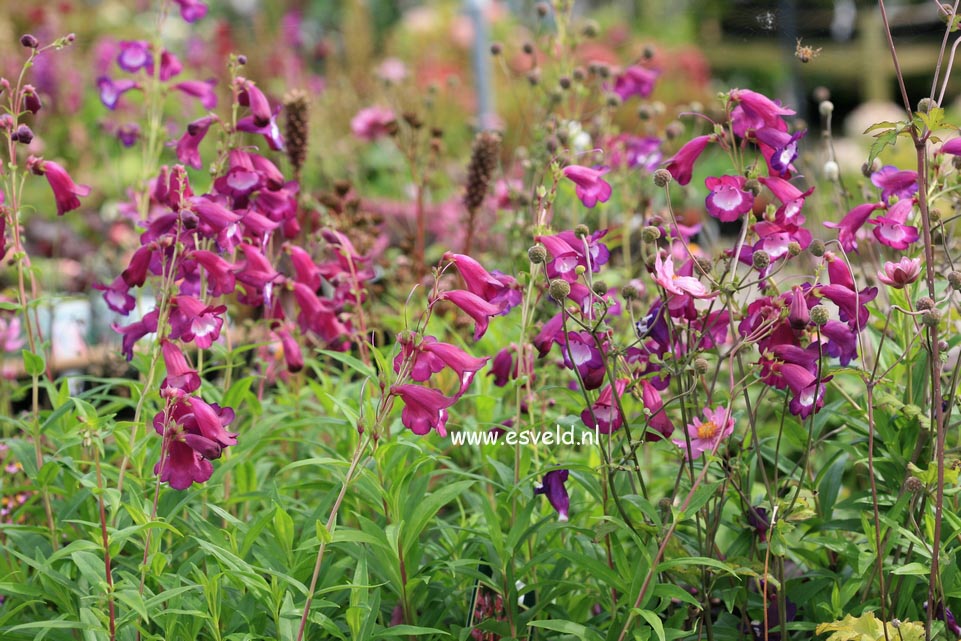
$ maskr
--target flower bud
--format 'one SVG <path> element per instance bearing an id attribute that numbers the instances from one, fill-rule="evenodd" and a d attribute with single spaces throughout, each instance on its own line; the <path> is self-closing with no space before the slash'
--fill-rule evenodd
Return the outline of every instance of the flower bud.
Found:
<path id="1" fill-rule="evenodd" d="M 791 241 L 788 245 L 788 252 L 792 257 L 797 256 L 801 253 L 802 249 L 800 245 L 797 241 Z"/>
<path id="2" fill-rule="evenodd" d="M 563 90 L 566 90 L 570 88 L 572 83 L 571 78 L 567 76 L 563 76 L 559 78 L 558 83 L 559 87 Z"/>
<path id="3" fill-rule="evenodd" d="M 683 124 L 677 121 L 673 121 L 665 127 L 665 136 L 668 140 L 672 140 L 681 136 L 684 132 L 684 128 Z"/>
<path id="4" fill-rule="evenodd" d="M 924 325 L 930 328 L 937 327 L 941 319 L 941 312 L 936 308 L 932 308 L 924 311 L 921 316 L 921 320 Z"/>
<path id="5" fill-rule="evenodd" d="M 397 342 L 402 345 L 408 345 L 414 343 L 415 336 L 413 332 L 409 330 L 403 330 L 397 334 Z"/>
<path id="6" fill-rule="evenodd" d="M 939 209 L 935 208 L 931 208 L 929 211 L 929 219 L 931 223 L 936 224 L 941 221 L 941 213 Z"/>
<path id="7" fill-rule="evenodd" d="M 606 282 L 602 281 L 595 281 L 593 284 L 593 292 L 598 296 L 604 296 L 608 291 L 608 286 Z"/>
<path id="8" fill-rule="evenodd" d="M 808 312 L 811 323 L 818 327 L 825 325 L 829 319 L 829 314 L 827 308 L 822 305 L 816 305 L 811 307 Z"/>
<path id="9" fill-rule="evenodd" d="M 554 279 L 549 286 L 549 295 L 555 300 L 559 302 L 565 300 L 570 293 L 571 289 L 570 284 L 566 281 L 562 279 Z"/>
<path id="10" fill-rule="evenodd" d="M 550 8 L 547 2 L 539 2 L 535 5 L 535 9 L 538 16 L 542 18 L 547 16 L 549 12 Z"/>
<path id="11" fill-rule="evenodd" d="M 628 301 L 633 300 L 638 298 L 640 293 L 636 287 L 628 284 L 623 286 L 620 291 L 623 298 Z"/>
<path id="12" fill-rule="evenodd" d="M 528 248 L 528 255 L 529 261 L 533 264 L 542 264 L 546 262 L 548 254 L 546 248 L 541 245 L 536 245 Z"/>
<path id="13" fill-rule="evenodd" d="M 821 116 L 826 118 L 832 114 L 834 110 L 834 104 L 829 100 L 824 100 L 819 103 L 819 112 Z"/>
<path id="14" fill-rule="evenodd" d="M 814 239 L 811 243 L 808 248 L 812 256 L 820 258 L 820 257 L 824 256 L 826 250 L 825 245 L 823 241 L 819 239 Z"/>
<path id="15" fill-rule="evenodd" d="M 928 97 L 924 97 L 918 102 L 917 109 L 918 112 L 928 114 L 933 108 L 937 107 L 937 103 L 932 99 Z"/>
<path id="16" fill-rule="evenodd" d="M 839 168 L 838 163 L 832 160 L 830 160 L 824 163 L 823 170 L 825 179 L 831 182 L 837 182 L 839 179 Z"/>
<path id="17" fill-rule="evenodd" d="M 933 299 L 927 296 L 919 298 L 916 302 L 916 308 L 921 311 L 932 309 L 935 307 L 935 303 Z"/>
<path id="18" fill-rule="evenodd" d="M 921 492 L 926 488 L 922 480 L 915 476 L 910 476 L 905 482 L 905 489 L 909 492 L 916 494 Z"/>
<path id="19" fill-rule="evenodd" d="M 771 258 L 769 254 L 762 250 L 758 250 L 752 253 L 752 264 L 759 272 L 765 269 L 771 264 Z"/>
<path id="20" fill-rule="evenodd" d="M 597 22 L 593 20 L 588 20 L 583 27 L 581 32 L 584 37 L 591 39 L 597 37 L 599 30 L 599 26 Z"/>
<path id="21" fill-rule="evenodd" d="M 709 371 L 710 365 L 708 361 L 703 357 L 698 357 L 693 361 L 694 369 L 697 374 L 702 375 Z"/>
<path id="22" fill-rule="evenodd" d="M 236 60 L 238 65 L 243 66 L 247 64 L 248 60 L 246 55 L 242 54 L 241 54 L 237 56 Z"/>
<path id="23" fill-rule="evenodd" d="M 661 187 L 666 187 L 670 183 L 673 178 L 669 171 L 662 168 L 655 171 L 653 175 L 653 181 L 656 186 Z"/>
<path id="24" fill-rule="evenodd" d="M 503 46 L 500 42 L 495 42 L 490 45 L 490 51 L 491 55 L 495 56 L 499 56 L 503 51 Z"/>
<path id="25" fill-rule="evenodd" d="M 653 243 L 657 241 L 661 236 L 661 231 L 659 227 L 651 226 L 647 226 L 642 229 L 641 236 L 643 241 L 649 243 Z"/>
<path id="26" fill-rule="evenodd" d="M 20 124 L 16 131 L 11 134 L 11 140 L 27 145 L 33 140 L 34 135 L 31 129 L 26 124 Z"/>
<path id="27" fill-rule="evenodd" d="M 20 43 L 23 47 L 33 49 L 37 49 L 39 46 L 39 42 L 37 38 L 31 34 L 24 34 L 20 39 Z"/>
<path id="28" fill-rule="evenodd" d="M 579 224 L 575 226 L 574 231 L 575 236 L 582 239 L 590 236 L 590 230 L 588 226 L 583 224 Z"/>
<path id="29" fill-rule="evenodd" d="M 956 290 L 961 290 L 961 272 L 953 271 L 948 274 L 947 278 L 948 282 L 952 289 Z"/>

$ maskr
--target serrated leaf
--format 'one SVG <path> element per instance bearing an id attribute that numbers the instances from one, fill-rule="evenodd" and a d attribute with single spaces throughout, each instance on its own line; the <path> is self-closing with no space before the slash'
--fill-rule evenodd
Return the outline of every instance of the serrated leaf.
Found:
<path id="1" fill-rule="evenodd" d="M 870 149 L 867 163 L 869 167 L 886 147 L 893 146 L 896 142 L 900 132 L 897 130 L 889 130 L 881 134 L 878 134 Z"/>

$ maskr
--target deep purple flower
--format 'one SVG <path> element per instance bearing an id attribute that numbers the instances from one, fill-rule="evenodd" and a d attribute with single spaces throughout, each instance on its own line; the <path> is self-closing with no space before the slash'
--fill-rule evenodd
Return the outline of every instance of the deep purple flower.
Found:
<path id="1" fill-rule="evenodd" d="M 657 389 L 651 381 L 646 379 L 641 381 L 642 389 L 642 399 L 645 409 L 650 413 L 646 423 L 645 440 L 652 441 L 661 440 L 670 437 L 675 429 L 672 421 L 664 409 L 662 399 Z"/>
<path id="2" fill-rule="evenodd" d="M 938 153 L 945 153 L 953 155 L 961 155 L 961 137 L 956 137 L 943 143 Z"/>
<path id="3" fill-rule="evenodd" d="M 467 290 L 490 303 L 503 306 L 503 311 L 499 314 L 504 315 L 513 307 L 521 302 L 522 296 L 514 278 L 503 274 L 488 272 L 477 260 L 465 255 L 448 252 L 444 254 L 444 259 L 454 263 L 464 280 Z"/>
<path id="4" fill-rule="evenodd" d="M 137 341 L 148 334 L 156 332 L 159 313 L 156 309 L 143 316 L 141 320 L 122 327 L 116 324 L 112 324 L 112 329 L 122 335 L 122 352 L 128 362 L 133 359 L 133 348 Z"/>
<path id="5" fill-rule="evenodd" d="M 303 354 L 299 344 L 290 331 L 282 328 L 278 328 L 273 331 L 281 341 L 283 355 L 288 372 L 293 373 L 301 371 L 304 366 Z"/>
<path id="6" fill-rule="evenodd" d="M 735 89 L 730 92 L 729 96 L 737 105 L 732 111 L 732 123 L 735 134 L 744 138 L 749 130 L 757 130 L 763 127 L 769 127 L 785 131 L 788 127 L 781 116 L 795 115 L 795 111 L 781 106 L 780 103 L 752 90 Z"/>
<path id="7" fill-rule="evenodd" d="M 536 495 L 543 494 L 547 497 L 551 505 L 558 513 L 559 520 L 563 522 L 569 520 L 569 510 L 570 502 L 568 493 L 565 485 L 569 477 L 569 471 L 566 469 L 554 469 L 545 474 L 542 483 L 538 483 L 535 487 L 534 494 Z"/>
<path id="8" fill-rule="evenodd" d="M 855 239 L 856 233 L 867 221 L 875 210 L 883 208 L 883 203 L 864 203 L 857 206 L 847 213 L 839 223 L 829 222 L 825 222 L 823 226 L 838 230 L 838 237 L 841 245 L 845 252 L 850 252 L 857 249 L 857 243 Z"/>
<path id="9" fill-rule="evenodd" d="M 276 121 L 276 116 L 280 109 L 279 105 L 267 124 L 259 127 L 254 121 L 252 115 L 245 116 L 237 122 L 237 130 L 240 131 L 262 135 L 271 150 L 276 151 L 284 151 L 284 140 Z"/>
<path id="10" fill-rule="evenodd" d="M 119 44 L 120 51 L 117 58 L 117 64 L 123 70 L 130 73 L 134 73 L 141 69 L 145 68 L 152 64 L 152 59 L 153 55 L 150 50 L 149 42 L 137 40 L 139 41 L 121 41 Z"/>
<path id="11" fill-rule="evenodd" d="M 238 101 L 241 106 L 245 106 L 249 108 L 255 126 L 260 127 L 266 126 L 270 123 L 272 116 L 271 108 L 266 97 L 260 89 L 256 87 L 253 81 L 241 78 L 237 79 L 240 89 L 238 96 Z"/>
<path id="12" fill-rule="evenodd" d="M 490 318 L 502 312 L 502 306 L 489 303 L 479 296 L 465 290 L 452 290 L 440 294 L 437 300 L 448 300 L 456 305 L 475 321 L 474 341 L 479 340 L 486 332 L 489 324 Z"/>
<path id="13" fill-rule="evenodd" d="M 180 295 L 172 298 L 172 310 L 170 314 L 170 337 L 187 342 L 192 342 L 200 349 L 208 349 L 219 337 L 224 321 L 223 317 L 227 309 L 224 305 L 217 306 L 207 305 L 200 300 L 191 296 Z"/>
<path id="14" fill-rule="evenodd" d="M 666 168 L 680 185 L 687 185 L 691 180 L 694 164 L 710 142 L 714 142 L 716 136 L 712 135 L 704 135 L 694 138 L 681 147 L 681 148 L 668 162 Z"/>
<path id="15" fill-rule="evenodd" d="M 224 448 L 236 444 L 236 435 L 223 429 L 235 419 L 233 410 L 209 404 L 197 397 L 190 397 L 176 402 L 169 411 L 169 417 L 165 417 L 165 412 L 158 413 L 153 420 L 154 430 L 163 436 L 166 444 L 164 458 L 155 465 L 155 473 L 160 474 L 160 481 L 169 483 L 173 489 L 185 489 L 195 482 L 202 483 L 209 479 L 213 470 L 209 460 L 219 458 Z"/>
<path id="16" fill-rule="evenodd" d="M 463 395 L 476 374 L 489 361 L 489 357 L 479 358 L 473 357 L 458 347 L 448 343 L 440 342 L 431 336 L 425 336 L 420 344 L 416 345 L 409 343 L 402 352 L 397 355 L 394 362 L 394 372 L 399 372 L 402 362 L 411 356 L 414 360 L 410 378 L 418 382 L 425 382 L 434 374 L 447 367 L 454 371 L 461 385 L 453 397 L 456 399 Z"/>
<path id="17" fill-rule="evenodd" d="M 662 159 L 663 155 L 660 148 L 662 139 L 655 137 L 640 137 L 625 133 L 607 139 L 604 146 L 607 150 L 607 157 L 610 165 L 616 168 L 634 169 L 638 168 L 651 173 L 656 170 Z"/>
<path id="18" fill-rule="evenodd" d="M 755 131 L 755 136 L 761 146 L 762 154 L 766 159 L 772 174 L 783 176 L 789 173 L 791 169 L 791 164 L 798 156 L 798 141 L 806 135 L 807 130 L 800 130 L 792 135 L 771 127 L 764 127 Z"/>
<path id="19" fill-rule="evenodd" d="M 783 363 L 777 367 L 780 374 L 793 394 L 792 399 L 789 404 L 789 411 L 800 418 L 806 418 L 823 406 L 823 399 L 825 391 L 823 381 L 829 380 L 825 378 L 818 380 L 817 376 L 804 367 L 793 363 Z"/>
<path id="20" fill-rule="evenodd" d="M 166 369 L 167 375 L 161 384 L 161 390 L 172 388 L 178 390 L 184 394 L 190 394 L 200 387 L 201 381 L 197 371 L 189 366 L 183 352 L 174 342 L 165 339 L 161 343 L 161 349 Z"/>
<path id="21" fill-rule="evenodd" d="M 191 23 L 198 21 L 206 16 L 208 9 L 207 5 L 200 0 L 173 0 L 179 7 L 181 16 L 184 21 Z"/>
<path id="22" fill-rule="evenodd" d="M 820 335 L 828 339 L 823 348 L 825 353 L 832 357 L 838 358 L 841 366 L 846 366 L 857 357 L 857 333 L 846 323 L 830 319 L 825 325 L 819 328 Z"/>
<path id="23" fill-rule="evenodd" d="M 596 230 L 590 237 L 580 238 L 573 231 L 567 230 L 552 236 L 536 236 L 535 240 L 543 244 L 550 254 L 550 259 L 547 265 L 547 272 L 549 279 L 561 278 L 571 283 L 577 282 L 576 266 L 580 265 L 595 273 L 600 272 L 602 265 L 606 264 L 610 257 L 610 252 L 606 245 L 598 240 L 606 235 L 607 230 Z"/>
<path id="24" fill-rule="evenodd" d="M 178 159 L 181 163 L 199 170 L 202 166 L 202 161 L 199 151 L 199 145 L 206 135 L 214 119 L 212 116 L 205 116 L 188 124 L 184 134 L 179 140 L 176 146 L 176 154 Z"/>
<path id="25" fill-rule="evenodd" d="M 712 191 L 704 201 L 709 214 L 722 222 L 733 222 L 753 208 L 754 200 L 753 193 L 744 189 L 746 179 L 742 176 L 733 176 L 726 175 L 719 177 L 708 177 L 705 181 L 706 187 Z"/>
<path id="26" fill-rule="evenodd" d="M 22 88 L 22 108 L 30 112 L 35 115 L 42 107 L 39 95 L 36 89 L 32 85 L 28 84 Z"/>
<path id="27" fill-rule="evenodd" d="M 647 97 L 652 93 L 656 79 L 659 75 L 658 71 L 649 69 L 636 65 L 632 65 L 627 68 L 617 75 L 613 90 L 623 101 L 635 96 L 643 98 Z"/>
<path id="28" fill-rule="evenodd" d="M 832 284 L 833 285 L 821 285 L 816 288 L 817 294 L 834 302 L 839 309 L 841 320 L 849 323 L 852 329 L 859 331 L 863 329 L 869 317 L 869 312 L 866 305 L 878 295 L 878 288 L 874 287 L 863 289 L 857 292 L 846 287 Z"/>
<path id="29" fill-rule="evenodd" d="M 913 196 L 918 191 L 918 176 L 916 171 L 908 170 L 899 170 L 896 166 L 887 165 L 871 175 L 871 183 L 882 190 L 881 200 L 885 202 L 893 195 L 903 199 Z"/>
<path id="30" fill-rule="evenodd" d="M 565 337 L 562 331 L 555 338 L 561 349 L 565 365 L 570 369 L 577 369 L 585 388 L 589 390 L 599 388 L 603 382 L 606 373 L 604 363 L 604 355 L 598 348 L 594 338 L 588 331 L 579 332 L 569 331 Z M 602 346 L 606 347 L 606 343 L 602 343 Z"/>
<path id="31" fill-rule="evenodd" d="M 126 316 L 136 305 L 135 298 L 128 293 L 130 288 L 121 276 L 117 276 L 110 285 L 105 285 L 98 283 L 93 283 L 93 288 L 104 292 L 104 300 L 110 309 L 122 315 Z"/>
<path id="32" fill-rule="evenodd" d="M 609 167 L 590 168 L 578 165 L 569 165 L 563 169 L 563 175 L 575 183 L 575 190 L 577 196 L 585 207 L 592 208 L 599 202 L 607 202 L 611 196 L 612 192 L 611 185 L 600 177 L 609 172 Z"/>
<path id="33" fill-rule="evenodd" d="M 788 321 L 792 328 L 799 331 L 805 329 L 810 320 L 809 308 L 806 299 L 806 292 L 802 290 L 801 286 L 794 286 L 790 295 L 791 301 L 789 307 Z"/>
<path id="34" fill-rule="evenodd" d="M 237 267 L 218 255 L 208 250 L 194 250 L 189 256 L 204 268 L 207 274 L 208 289 L 211 296 L 220 296 L 233 292 L 236 284 L 235 273 Z"/>
<path id="35" fill-rule="evenodd" d="M 405 404 L 402 414 L 402 423 L 417 435 L 425 435 L 433 428 L 443 437 L 447 437 L 446 424 L 448 417 L 447 408 L 454 404 L 456 398 L 447 397 L 437 390 L 416 385 L 407 384 L 391 386 L 390 393 L 400 398 Z"/>
<path id="36" fill-rule="evenodd" d="M 135 123 L 126 123 L 119 126 L 116 130 L 116 136 L 124 147 L 129 148 L 135 145 L 139 139 L 141 132 L 140 126 Z"/>
<path id="37" fill-rule="evenodd" d="M 90 187 L 75 184 L 65 169 L 57 163 L 30 156 L 27 161 L 27 167 L 35 174 L 45 176 L 54 194 L 58 215 L 62 215 L 81 206 L 78 196 L 87 196 L 90 192 Z"/>

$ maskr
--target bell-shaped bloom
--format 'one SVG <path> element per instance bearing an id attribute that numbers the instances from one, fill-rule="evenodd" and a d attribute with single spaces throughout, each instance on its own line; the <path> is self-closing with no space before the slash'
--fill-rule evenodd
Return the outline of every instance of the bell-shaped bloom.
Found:
<path id="1" fill-rule="evenodd" d="M 827 265 L 829 284 L 840 285 L 852 290 L 856 290 L 856 286 L 853 275 L 845 260 L 841 257 L 837 256 L 834 252 L 826 251 L 823 258 Z"/>
<path id="2" fill-rule="evenodd" d="M 170 338 L 194 343 L 198 349 L 207 349 L 219 338 L 227 308 L 223 305 L 218 306 L 206 305 L 199 299 L 192 296 L 181 295 L 171 298 L 172 306 L 169 319 L 170 329 Z"/>
<path id="3" fill-rule="evenodd" d="M 27 111 L 29 111 L 33 114 L 36 115 L 42 107 L 42 104 L 37 90 L 31 85 L 27 83 L 22 90 L 22 108 Z"/>
<path id="4" fill-rule="evenodd" d="M 632 169 L 639 168 L 648 172 L 654 172 L 661 162 L 663 155 L 661 151 L 661 139 L 657 137 L 641 137 L 624 133 L 609 138 L 604 142 L 604 147 L 607 151 L 607 158 L 610 165 L 615 168 Z"/>
<path id="5" fill-rule="evenodd" d="M 902 251 L 918 240 L 919 236 L 918 229 L 913 226 L 909 226 L 889 217 L 879 217 L 868 221 L 875 225 L 873 232 L 874 235 L 879 242 L 894 249 Z"/>
<path id="6" fill-rule="evenodd" d="M 732 176 L 726 175 L 719 177 L 708 177 L 705 181 L 706 188 L 712 190 L 705 200 L 706 208 L 709 214 L 722 222 L 734 222 L 753 208 L 754 200 L 753 193 L 744 189 L 746 179 L 742 176 Z"/>
<path id="7" fill-rule="evenodd" d="M 176 148 L 176 154 L 178 159 L 181 163 L 199 170 L 202 166 L 202 160 L 199 153 L 199 145 L 206 135 L 214 119 L 212 116 L 206 116 L 189 123 L 184 134 L 177 143 Z"/>
<path id="8" fill-rule="evenodd" d="M 487 302 L 483 298 L 465 290 L 452 290 L 440 294 L 437 300 L 447 300 L 453 303 L 474 320 L 475 324 L 474 341 L 479 340 L 486 332 L 489 324 L 490 318 L 502 312 L 502 306 Z"/>
<path id="9" fill-rule="evenodd" d="M 945 153 L 953 155 L 961 155 L 961 137 L 956 137 L 943 143 L 938 153 Z"/>
<path id="10" fill-rule="evenodd" d="M 847 366 L 853 359 L 857 358 L 857 334 L 848 324 L 834 320 L 829 320 L 826 324 L 819 328 L 819 334 L 828 340 L 823 346 L 824 352 L 830 356 L 839 359 L 840 366 Z"/>
<path id="11" fill-rule="evenodd" d="M 301 371 L 304 366 L 304 360 L 302 351 L 298 342 L 290 331 L 282 328 L 274 329 L 275 334 L 280 338 L 283 354 L 288 372 L 293 373 Z"/>
<path id="12" fill-rule="evenodd" d="M 245 116 L 237 122 L 237 130 L 261 135 L 267 143 L 269 148 L 274 151 L 284 151 L 284 140 L 276 121 L 276 116 L 280 109 L 279 104 L 269 121 L 266 125 L 260 126 L 255 123 L 252 115 Z"/>
<path id="13" fill-rule="evenodd" d="M 734 133 L 744 138 L 749 130 L 756 130 L 766 127 L 786 131 L 787 126 L 782 117 L 795 115 L 795 110 L 783 107 L 780 103 L 752 90 L 734 89 L 729 94 L 731 100 L 738 104 L 732 111 L 732 122 Z"/>
<path id="14" fill-rule="evenodd" d="M 598 240 L 607 234 L 607 230 L 599 230 L 586 237 L 580 238 L 570 229 L 551 236 L 536 236 L 535 240 L 543 244 L 551 256 L 547 264 L 547 276 L 552 279 L 561 278 L 570 283 L 575 283 L 578 278 L 575 268 L 582 266 L 594 273 L 600 272 L 601 268 L 610 258 L 610 252 L 606 245 Z"/>
<path id="15" fill-rule="evenodd" d="M 190 394 L 200 387 L 201 381 L 197 371 L 190 367 L 182 350 L 172 341 L 164 339 L 161 344 L 161 349 L 166 369 L 167 375 L 161 384 L 161 389 L 172 388 L 178 390 L 184 394 Z"/>
<path id="16" fill-rule="evenodd" d="M 130 79 L 113 80 L 107 76 L 101 76 L 97 81 L 98 88 L 101 101 L 108 109 L 113 110 L 115 109 L 122 95 L 128 91 L 141 88 L 139 83 Z"/>
<path id="17" fill-rule="evenodd" d="M 34 174 L 45 176 L 54 194 L 58 215 L 77 209 L 82 205 L 78 197 L 87 196 L 90 192 L 90 187 L 75 184 L 65 169 L 57 163 L 30 156 L 26 164 Z"/>
<path id="18" fill-rule="evenodd" d="M 488 361 L 489 357 L 477 358 L 470 355 L 458 347 L 448 343 L 440 342 L 431 336 L 425 336 L 420 344 L 415 346 L 411 344 L 409 349 L 405 349 L 395 358 L 394 365 L 395 372 L 399 372 L 402 362 L 407 358 L 413 358 L 413 365 L 411 371 L 411 378 L 419 383 L 429 380 L 431 376 L 447 367 L 454 371 L 460 383 L 459 390 L 454 394 L 455 399 L 460 397 L 466 390 L 476 374 Z"/>
<path id="19" fill-rule="evenodd" d="M 602 434 L 609 434 L 619 429 L 623 422 L 622 417 L 618 409 L 616 398 L 622 397 L 629 382 L 627 379 L 619 379 L 615 381 L 615 386 L 608 385 L 604 387 L 590 408 L 584 409 L 581 414 L 581 418 L 584 424 L 589 429 L 595 429 Z"/>
<path id="20" fill-rule="evenodd" d="M 241 220 L 241 215 L 229 209 L 208 195 L 190 198 L 190 209 L 197 217 L 208 235 L 214 236 L 229 226 L 234 224 Z"/>
<path id="21" fill-rule="evenodd" d="M 823 382 L 829 379 L 824 378 L 819 381 L 816 376 L 803 366 L 791 363 L 780 364 L 780 372 L 794 396 L 789 404 L 789 411 L 800 418 L 806 418 L 823 406 L 823 400 L 825 389 Z"/>
<path id="22" fill-rule="evenodd" d="M 118 44 L 120 50 L 117 59 L 118 66 L 123 70 L 129 73 L 134 73 L 151 65 L 153 56 L 149 43 L 141 40 L 135 41 L 122 41 Z"/>
<path id="23" fill-rule="evenodd" d="M 728 437 L 733 433 L 734 425 L 734 420 L 722 405 L 714 409 L 704 408 L 703 412 L 705 420 L 695 417 L 692 423 L 687 426 L 687 439 L 674 439 L 673 443 L 681 449 L 685 457 L 698 458 L 705 452 L 714 452 L 722 440 Z M 688 448 L 688 441 L 690 441 L 690 452 Z"/>
<path id="24" fill-rule="evenodd" d="M 593 336 L 587 331 L 579 332 L 569 331 L 565 337 L 562 331 L 556 339 L 561 349 L 565 366 L 570 369 L 576 369 L 586 390 L 597 389 L 602 385 L 606 373 L 605 366 L 605 354 L 599 349 Z M 607 350 L 607 343 L 601 343 L 602 347 Z"/>
<path id="25" fill-rule="evenodd" d="M 921 272 L 922 262 L 920 258 L 913 258 L 903 257 L 896 263 L 890 261 L 884 262 L 883 271 L 877 271 L 878 280 L 893 288 L 901 289 L 914 282 L 919 278 Z"/>
<path id="26" fill-rule="evenodd" d="M 884 207 L 883 203 L 864 203 L 855 207 L 845 215 L 839 223 L 829 222 L 822 223 L 826 227 L 838 230 L 838 238 L 841 245 L 845 252 L 850 252 L 857 249 L 856 234 L 859 229 L 867 222 L 873 212 Z"/>
<path id="27" fill-rule="evenodd" d="M 190 253 L 191 258 L 204 268 L 207 274 L 207 284 L 210 295 L 216 297 L 234 292 L 236 283 L 235 272 L 238 268 L 218 255 L 208 250 L 195 250 Z"/>
<path id="28" fill-rule="evenodd" d="M 848 323 L 854 330 L 859 331 L 865 327 L 870 315 L 866 305 L 878 295 L 877 287 L 866 288 L 858 292 L 839 285 L 822 285 L 815 288 L 817 294 L 834 302 L 838 306 L 840 319 Z"/>
<path id="29" fill-rule="evenodd" d="M 674 296 L 689 296 L 693 298 L 712 298 L 718 295 L 718 292 L 712 292 L 694 276 L 682 276 L 675 273 L 672 255 L 668 256 L 663 260 L 659 252 L 655 259 L 655 269 L 654 278 L 657 283 L 662 286 L 667 293 Z"/>
<path id="30" fill-rule="evenodd" d="M 208 9 L 207 5 L 200 0 L 173 0 L 179 7 L 181 18 L 188 23 L 193 23 L 205 17 L 207 13 Z"/>
<path id="31" fill-rule="evenodd" d="M 871 175 L 871 182 L 881 190 L 881 200 L 885 202 L 892 196 L 896 196 L 902 199 L 910 197 L 918 192 L 918 175 L 916 171 L 910 170 L 899 170 L 896 166 L 887 165 Z"/>
<path id="32" fill-rule="evenodd" d="M 122 335 L 122 351 L 127 361 L 131 361 L 133 357 L 133 349 L 137 341 L 149 334 L 157 331 L 158 315 L 158 311 L 155 309 L 145 315 L 141 320 L 122 327 L 116 324 L 112 324 L 112 329 Z"/>
<path id="33" fill-rule="evenodd" d="M 447 397 L 437 390 L 416 385 L 406 384 L 391 386 L 390 392 L 401 399 L 405 404 L 402 414 L 402 423 L 414 433 L 420 435 L 425 435 L 432 429 L 436 430 L 443 438 L 447 436 L 446 425 L 448 417 L 447 409 L 455 402 L 456 398 Z"/>
<path id="34" fill-rule="evenodd" d="M 645 408 L 649 413 L 646 424 L 645 440 L 654 441 L 669 438 L 674 431 L 674 426 L 663 406 L 663 402 L 659 392 L 652 382 L 646 379 L 641 382 L 642 388 L 642 400 Z"/>
<path id="35" fill-rule="evenodd" d="M 770 170 L 773 175 L 784 176 L 790 173 L 793 161 L 798 157 L 798 141 L 806 135 L 807 130 L 801 130 L 792 134 L 769 127 L 763 127 L 755 131 L 755 137 L 761 146 L 762 154 L 767 161 Z"/>
<path id="36" fill-rule="evenodd" d="M 373 141 L 383 136 L 393 133 L 397 128 L 396 117 L 393 111 L 387 108 L 374 106 L 363 109 L 356 114 L 351 121 L 351 130 L 356 137 L 366 141 Z"/>
<path id="37" fill-rule="evenodd" d="M 180 74 L 183 69 L 183 64 L 173 53 L 166 49 L 162 49 L 160 57 L 160 67 L 158 76 L 161 82 L 167 82 L 174 77 Z M 154 73 L 153 59 L 152 56 L 147 67 L 147 73 L 152 76 Z"/>
<path id="38" fill-rule="evenodd" d="M 677 182 L 681 185 L 687 185 L 691 180 L 694 164 L 705 149 L 707 145 L 715 140 L 715 135 L 705 135 L 696 137 L 686 143 L 668 162 L 666 168 Z"/>
<path id="39" fill-rule="evenodd" d="M 656 80 L 659 74 L 657 71 L 636 65 L 631 65 L 616 76 L 613 91 L 623 102 L 634 96 L 645 98 L 651 94 Z"/>
<path id="40" fill-rule="evenodd" d="M 575 184 L 575 193 L 585 207 L 592 208 L 599 202 L 607 202 L 611 196 L 612 192 L 611 185 L 601 177 L 610 171 L 608 167 L 601 167 L 593 168 L 576 165 L 569 165 L 563 169 L 563 175 Z"/>
<path id="41" fill-rule="evenodd" d="M 532 343 L 537 351 L 540 358 L 545 357 L 550 351 L 554 343 L 561 340 L 559 337 L 563 335 L 563 313 L 558 313 L 544 324 Z"/>
<path id="42" fill-rule="evenodd" d="M 563 522 L 569 520 L 569 515 L 570 499 L 565 485 L 569 477 L 569 471 L 566 469 L 555 469 L 546 473 L 542 482 L 536 485 L 534 491 L 534 495 L 545 495 L 551 505 L 558 513 L 559 520 Z"/>
<path id="43" fill-rule="evenodd" d="M 125 316 L 136 307 L 136 300 L 129 293 L 130 286 L 125 282 L 122 276 L 117 276 L 110 285 L 105 285 L 98 283 L 93 284 L 93 288 L 104 292 L 104 300 L 110 309 Z"/>
<path id="44" fill-rule="evenodd" d="M 490 273 L 478 262 L 469 256 L 448 252 L 444 254 L 444 259 L 453 262 L 457 267 L 464 281 L 468 291 L 479 296 L 489 303 L 503 306 L 503 311 L 499 314 L 504 315 L 512 308 L 521 302 L 522 295 L 514 278 L 498 272 Z"/>
<path id="45" fill-rule="evenodd" d="M 203 107 L 208 110 L 216 108 L 218 100 L 216 93 L 214 89 L 215 80 L 203 81 L 195 81 L 185 81 L 174 84 L 172 88 L 190 97 L 198 99 Z"/>
<path id="46" fill-rule="evenodd" d="M 153 420 L 154 429 L 165 439 L 164 458 L 155 465 L 155 473 L 160 474 L 161 481 L 167 482 L 175 489 L 185 489 L 195 482 L 202 483 L 209 479 L 213 469 L 208 460 L 219 458 L 223 448 L 237 444 L 236 435 L 223 429 L 235 419 L 233 410 L 209 404 L 197 397 L 189 397 L 175 402 L 165 418 L 165 412 L 158 413 Z"/>
<path id="47" fill-rule="evenodd" d="M 240 85 L 240 90 L 238 93 L 238 101 L 241 106 L 245 106 L 249 108 L 253 122 L 257 127 L 264 127 L 270 123 L 272 116 L 271 108 L 266 97 L 260 89 L 256 87 L 252 81 L 244 79 L 238 78 Z"/>

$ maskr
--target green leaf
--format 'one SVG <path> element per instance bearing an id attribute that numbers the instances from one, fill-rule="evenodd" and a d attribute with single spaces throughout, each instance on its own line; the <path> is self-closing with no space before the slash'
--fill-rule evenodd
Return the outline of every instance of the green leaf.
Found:
<path id="1" fill-rule="evenodd" d="M 380 631 L 372 638 L 384 638 L 411 635 L 453 636 L 448 632 L 433 628 L 401 624 Z"/>
<path id="2" fill-rule="evenodd" d="M 896 142 L 899 135 L 899 130 L 893 129 L 877 135 L 875 140 L 871 146 L 868 158 L 867 163 L 870 166 L 877 157 L 886 147 L 893 146 Z"/>
<path id="3" fill-rule="evenodd" d="M 533 621 L 528 624 L 531 627 L 535 627 L 573 635 L 582 641 L 602 641 L 602 637 L 599 633 L 595 632 L 580 624 L 565 620 L 544 620 L 542 621 Z"/>
<path id="4" fill-rule="evenodd" d="M 647 621 L 652 628 L 658 640 L 659 641 L 666 641 L 663 623 L 656 613 L 648 610 L 634 610 L 637 614 Z"/>
<path id="5" fill-rule="evenodd" d="M 897 575 L 909 575 L 928 576 L 930 573 L 930 568 L 918 562 L 911 562 L 892 570 L 891 573 Z"/>
<path id="6" fill-rule="evenodd" d="M 45 361 L 43 356 L 35 354 L 26 349 L 22 349 L 22 354 L 24 362 L 25 372 L 31 376 L 41 376 L 45 370 Z"/>

